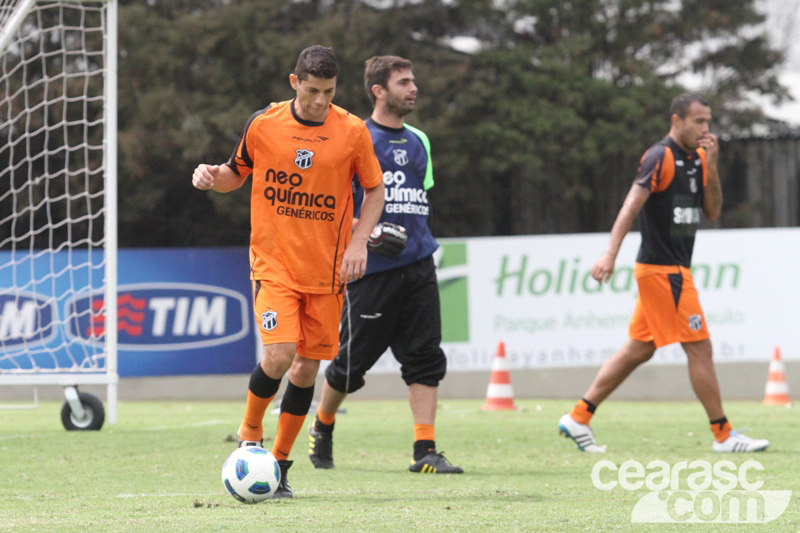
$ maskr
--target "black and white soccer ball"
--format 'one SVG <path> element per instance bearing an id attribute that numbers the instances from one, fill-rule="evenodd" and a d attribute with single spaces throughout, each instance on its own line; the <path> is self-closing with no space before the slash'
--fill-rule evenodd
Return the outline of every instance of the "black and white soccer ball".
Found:
<path id="1" fill-rule="evenodd" d="M 278 462 L 270 452 L 260 447 L 250 446 L 236 449 L 227 459 L 222 468 L 221 476 L 223 484 L 228 492 L 236 499 L 244 503 L 256 503 L 266 500 L 273 495 L 279 484 L 281 472 Z"/>

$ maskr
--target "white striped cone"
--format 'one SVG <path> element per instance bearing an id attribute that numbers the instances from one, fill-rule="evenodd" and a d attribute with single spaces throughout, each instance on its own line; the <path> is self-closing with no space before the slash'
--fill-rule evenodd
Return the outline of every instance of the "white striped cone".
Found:
<path id="1" fill-rule="evenodd" d="M 776 346 L 774 354 L 769 366 L 769 373 L 765 391 L 765 396 L 763 402 L 764 405 L 791 405 L 791 401 L 787 379 L 785 373 L 785 368 L 780 355 L 780 350 Z"/>
<path id="2" fill-rule="evenodd" d="M 511 384 L 505 352 L 504 342 L 500 342 L 492 366 L 492 371 L 487 391 L 486 401 L 482 408 L 484 410 L 515 410 L 513 389 Z"/>

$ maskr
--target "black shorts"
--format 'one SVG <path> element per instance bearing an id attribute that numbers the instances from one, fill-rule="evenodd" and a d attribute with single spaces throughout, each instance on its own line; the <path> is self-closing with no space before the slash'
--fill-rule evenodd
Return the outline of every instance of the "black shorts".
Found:
<path id="1" fill-rule="evenodd" d="M 365 374 L 389 347 L 401 366 L 401 376 L 407 385 L 416 384 L 436 386 L 446 373 L 446 359 L 441 346 L 441 316 L 438 286 L 433 258 L 429 257 L 407 266 L 371 275 L 348 285 L 342 315 L 339 352 L 325 372 L 329 385 L 339 392 L 352 393 L 363 387 Z"/>

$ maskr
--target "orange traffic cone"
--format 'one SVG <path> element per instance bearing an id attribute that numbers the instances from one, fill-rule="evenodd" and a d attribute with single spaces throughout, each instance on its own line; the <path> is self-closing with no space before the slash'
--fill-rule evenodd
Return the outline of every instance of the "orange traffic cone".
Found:
<path id="1" fill-rule="evenodd" d="M 779 349 L 777 346 L 769 366 L 769 373 L 763 403 L 765 405 L 791 405 L 788 383 L 786 378 L 784 365 L 781 358 Z"/>
<path id="2" fill-rule="evenodd" d="M 512 410 L 516 409 L 514 402 L 514 396 L 505 355 L 505 347 L 503 342 L 500 342 L 492 366 L 492 371 L 487 391 L 486 403 L 482 407 L 483 410 Z"/>

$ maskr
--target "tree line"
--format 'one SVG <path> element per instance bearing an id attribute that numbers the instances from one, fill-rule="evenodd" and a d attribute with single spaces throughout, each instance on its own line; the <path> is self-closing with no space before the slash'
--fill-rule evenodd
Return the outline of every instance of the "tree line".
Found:
<path id="1" fill-rule="evenodd" d="M 781 99 L 787 95 L 774 76 L 781 58 L 758 28 L 763 19 L 752 0 L 729 2 L 722 0 L 509 0 L 504 2 L 431 0 L 417 3 L 395 0 L 123 0 L 120 5 L 119 62 L 119 241 L 122 247 L 247 245 L 249 233 L 249 185 L 229 195 L 197 191 L 191 187 L 191 173 L 199 162 L 219 163 L 228 159 L 247 119 L 256 109 L 294 96 L 287 80 L 300 50 L 315 43 L 333 47 L 342 65 L 334 102 L 364 119 L 372 112 L 363 85 L 364 60 L 374 55 L 394 54 L 411 59 L 420 90 L 416 110 L 406 121 L 426 132 L 431 139 L 436 187 L 429 193 L 435 235 L 442 237 L 608 231 L 634 176 L 641 153 L 668 131 L 667 107 L 672 97 L 686 89 L 681 82 L 689 74 L 701 81 L 714 113 L 713 131 L 724 136 L 740 134 L 761 118 L 758 111 L 743 105 L 745 93 L 753 92 Z M 719 225 L 726 227 L 728 213 L 738 213 L 742 207 L 728 202 Z M 480 45 L 466 52 L 454 46 L 458 37 Z"/>

